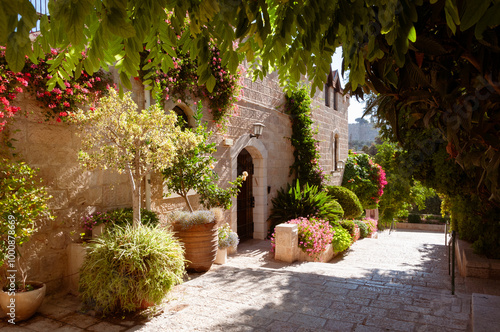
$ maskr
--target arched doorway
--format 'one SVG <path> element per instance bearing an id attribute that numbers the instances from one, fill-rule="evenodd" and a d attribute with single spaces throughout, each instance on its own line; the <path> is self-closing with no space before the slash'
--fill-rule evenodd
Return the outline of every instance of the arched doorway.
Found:
<path id="1" fill-rule="evenodd" d="M 237 161 L 237 175 L 241 175 L 245 170 L 248 174 L 247 179 L 243 183 L 237 198 L 237 232 L 240 239 L 242 241 L 253 238 L 254 227 L 253 218 L 253 209 L 255 206 L 255 200 L 253 194 L 253 171 L 254 169 L 252 157 L 246 149 L 243 149 L 238 156 Z"/>

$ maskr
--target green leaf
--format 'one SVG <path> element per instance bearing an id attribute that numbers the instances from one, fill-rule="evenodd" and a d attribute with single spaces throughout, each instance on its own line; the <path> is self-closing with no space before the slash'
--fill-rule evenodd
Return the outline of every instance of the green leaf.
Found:
<path id="1" fill-rule="evenodd" d="M 462 32 L 468 29 L 477 23 L 486 11 L 490 5 L 490 1 L 485 0 L 481 1 L 467 0 L 466 3 L 464 14 L 462 15 L 460 28 Z"/>
<path id="2" fill-rule="evenodd" d="M 212 75 L 210 75 L 210 77 L 207 81 L 206 85 L 207 89 L 210 93 L 212 92 L 216 84 L 216 80 L 214 76 Z"/>
<path id="3" fill-rule="evenodd" d="M 130 81 L 130 77 L 126 72 L 122 71 L 121 73 L 120 71 L 120 76 L 121 84 L 127 88 L 128 89 L 132 90 L 132 85 Z"/>
<path id="4" fill-rule="evenodd" d="M 413 24 L 410 30 L 408 35 L 408 39 L 412 42 L 415 42 L 417 38 L 416 33 L 415 26 L 414 28 Z"/>
<path id="5" fill-rule="evenodd" d="M 16 33 L 14 33 L 9 36 L 5 56 L 10 69 L 15 72 L 20 72 L 24 68 L 25 62 L 25 54 L 24 49 L 19 46 L 18 42 L 16 37 L 15 39 Z"/>

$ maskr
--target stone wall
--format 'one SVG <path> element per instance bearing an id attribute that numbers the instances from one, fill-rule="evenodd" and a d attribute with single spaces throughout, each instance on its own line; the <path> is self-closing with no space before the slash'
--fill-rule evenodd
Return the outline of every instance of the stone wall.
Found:
<path id="1" fill-rule="evenodd" d="M 77 241 L 82 230 L 82 218 L 96 211 L 103 211 L 115 208 L 131 206 L 131 197 L 128 177 L 110 171 L 85 171 L 80 166 L 77 159 L 80 142 L 73 125 L 44 122 L 35 101 L 26 96 L 16 103 L 29 113 L 27 117 L 17 116 L 11 128 L 12 137 L 16 139 L 14 145 L 21 158 L 31 166 L 40 169 L 40 175 L 53 198 L 49 204 L 56 218 L 54 222 L 42 222 L 39 231 L 23 248 L 23 256 L 30 267 L 29 278 L 46 282 L 49 294 L 62 289 L 66 274 L 67 248 L 72 241 Z M 289 116 L 283 113 L 284 96 L 275 76 L 271 75 L 263 81 L 253 82 L 245 77 L 239 108 L 227 123 L 227 131 L 223 132 L 210 121 L 209 128 L 214 131 L 213 139 L 217 145 L 216 157 L 218 161 L 215 169 L 220 176 L 220 185 L 224 186 L 236 178 L 236 162 L 238 154 L 245 148 L 249 151 L 254 161 L 253 193 L 256 203 L 254 210 L 254 238 L 264 238 L 267 234 L 267 217 L 272 206 L 271 201 L 277 191 L 293 179 L 289 176 L 289 167 L 293 162 L 293 149 L 288 139 L 291 135 L 291 122 Z M 344 161 L 347 156 L 347 113 L 348 99 L 341 98 L 338 111 L 324 105 L 323 92 L 317 92 L 313 106 L 313 117 L 317 125 L 322 157 L 320 161 L 327 173 L 333 171 L 332 183 L 340 184 L 342 174 L 333 170 L 333 139 L 338 134 L 340 151 L 339 158 Z M 160 213 L 163 222 L 171 210 L 186 208 L 183 199 L 175 195 L 167 198 L 161 175 L 154 173 L 151 177 L 151 208 Z M 145 107 L 145 92 L 137 82 L 132 81 L 135 85 L 133 96 L 140 108 Z M 233 199 L 233 206 L 225 215 L 232 228 L 236 230 L 236 199 Z M 260 139 L 250 137 L 255 122 L 261 122 L 266 126 Z M 192 115 L 195 108 L 192 101 L 180 105 L 188 115 Z M 168 100 L 165 104 L 167 110 L 177 105 Z M 197 207 L 197 198 L 194 193 L 189 199 Z M 204 119 L 211 119 L 209 112 L 205 110 Z"/>

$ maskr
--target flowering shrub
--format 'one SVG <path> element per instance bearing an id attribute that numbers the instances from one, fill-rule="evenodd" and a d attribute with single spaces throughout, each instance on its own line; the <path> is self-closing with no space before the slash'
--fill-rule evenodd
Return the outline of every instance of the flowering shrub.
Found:
<path id="1" fill-rule="evenodd" d="M 367 154 L 362 154 L 350 153 L 346 161 L 342 185 L 355 193 L 358 197 L 361 203 L 365 209 L 374 209 L 378 207 L 378 203 L 383 193 L 383 188 L 387 183 L 385 173 L 381 166 L 373 162 Z"/>
<path id="2" fill-rule="evenodd" d="M 236 232 L 233 232 L 230 227 L 227 223 L 226 224 L 218 228 L 218 246 L 220 249 L 224 249 L 230 247 L 236 247 L 239 243 L 239 238 Z"/>
<path id="3" fill-rule="evenodd" d="M 16 98 L 19 93 L 26 92 L 30 92 L 39 103 L 39 105 L 45 112 L 47 119 L 55 118 L 56 122 L 66 121 L 71 114 L 77 110 L 79 105 L 86 104 L 92 104 L 102 96 L 106 94 L 107 88 L 111 81 L 107 75 L 100 71 L 90 75 L 83 71 L 78 77 L 64 80 L 64 87 L 58 86 L 49 91 L 47 84 L 48 80 L 52 78 L 47 71 L 59 53 L 54 49 L 36 64 L 27 58 L 26 63 L 21 73 L 14 73 L 7 68 L 4 49 L 0 47 L 0 131 L 2 131 L 6 124 L 6 120 L 2 121 L 2 118 L 10 118 L 21 109 L 11 105 L 12 101 Z"/>
<path id="4" fill-rule="evenodd" d="M 315 256 L 326 250 L 327 246 L 332 242 L 334 232 L 328 221 L 315 218 L 309 218 L 299 217 L 299 218 L 290 220 L 286 223 L 291 224 L 298 224 L 298 246 L 311 257 Z M 271 239 L 272 247 L 273 252 L 275 248 L 275 235 L 273 232 Z"/>
<path id="5" fill-rule="evenodd" d="M 374 219 L 370 218 L 364 218 L 363 221 L 368 227 L 368 235 L 370 235 L 375 232 L 377 232 L 377 227 L 378 221 Z"/>
<path id="6" fill-rule="evenodd" d="M 189 53 L 181 50 L 177 49 L 177 56 L 172 58 L 174 67 L 167 72 L 163 72 L 159 67 L 154 71 L 147 71 L 152 68 L 150 54 L 146 51 L 142 54 L 146 70 L 141 72 L 145 84 L 154 84 L 154 89 L 161 94 L 161 96 L 167 100 L 171 99 L 176 99 L 185 103 L 191 98 L 202 98 L 207 101 L 211 113 L 215 122 L 219 124 L 224 123 L 227 114 L 231 114 L 237 111 L 238 107 L 235 103 L 240 100 L 240 96 L 242 73 L 241 67 L 236 75 L 229 73 L 227 68 L 222 65 L 220 53 L 216 46 L 210 47 L 210 56 L 211 60 L 209 65 L 216 82 L 209 80 L 204 84 L 199 85 L 198 66 L 197 61 L 192 60 Z M 208 85 L 213 84 L 213 88 L 210 93 Z"/>

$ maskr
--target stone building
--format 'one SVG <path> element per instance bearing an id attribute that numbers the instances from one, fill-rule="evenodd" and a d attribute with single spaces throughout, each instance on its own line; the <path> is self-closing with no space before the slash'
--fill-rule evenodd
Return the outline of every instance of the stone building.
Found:
<path id="1" fill-rule="evenodd" d="M 30 113 L 28 117 L 18 116 L 10 129 L 16 151 L 29 165 L 40 169 L 39 173 L 52 196 L 51 205 L 56 220 L 42 224 L 39 230 L 22 249 L 30 267 L 29 278 L 46 282 L 49 293 L 62 288 L 67 275 L 68 245 L 77 240 L 82 230 L 82 218 L 96 211 L 103 211 L 115 208 L 131 206 L 131 195 L 127 177 L 108 170 L 91 172 L 83 170 L 76 158 L 81 143 L 73 125 L 61 123 L 45 123 L 37 114 L 41 114 L 35 101 L 27 95 L 19 95 L 18 106 Z M 293 161 L 293 150 L 289 140 L 291 134 L 291 119 L 283 111 L 284 95 L 274 74 L 261 81 L 254 82 L 245 78 L 238 114 L 230 118 L 226 132 L 222 133 L 212 125 L 208 128 L 215 131 L 214 139 L 217 145 L 216 158 L 218 162 L 216 168 L 222 184 L 235 179 L 245 169 L 250 174 L 239 196 L 233 200 L 233 207 L 225 213 L 227 220 L 243 239 L 247 238 L 264 239 L 268 232 L 267 220 L 271 206 L 271 200 L 279 189 L 292 180 L 289 176 L 289 168 Z M 313 118 L 318 130 L 317 138 L 320 142 L 321 164 L 324 170 L 331 175 L 331 183 L 341 184 L 342 170 L 337 167 L 337 162 L 347 159 L 348 141 L 348 114 L 349 96 L 343 96 L 337 71 L 330 73 L 324 90 L 316 93 L 313 100 Z M 168 212 L 177 209 L 184 209 L 185 204 L 181 198 L 174 195 L 165 199 L 165 190 L 160 175 L 153 175 L 144 187 L 143 204 L 160 213 L 163 219 Z M 134 82 L 133 96 L 140 108 L 147 106 L 150 97 L 138 82 Z M 182 104 L 169 103 L 166 107 L 172 109 L 177 106 L 191 122 L 194 108 L 192 103 Z M 264 133 L 258 138 L 251 136 L 255 122 L 264 123 Z M 197 201 L 196 192 L 189 199 L 196 205 Z M 211 118 L 207 111 L 203 119 Z"/>

